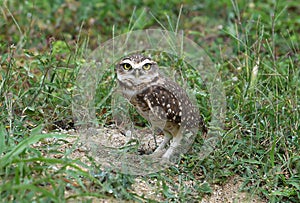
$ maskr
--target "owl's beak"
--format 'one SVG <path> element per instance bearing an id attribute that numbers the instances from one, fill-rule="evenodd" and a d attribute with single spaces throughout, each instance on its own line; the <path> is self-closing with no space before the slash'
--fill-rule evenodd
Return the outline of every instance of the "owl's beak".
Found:
<path id="1" fill-rule="evenodd" d="M 140 70 L 135 70 L 135 77 L 138 78 L 140 74 L 139 71 Z"/>

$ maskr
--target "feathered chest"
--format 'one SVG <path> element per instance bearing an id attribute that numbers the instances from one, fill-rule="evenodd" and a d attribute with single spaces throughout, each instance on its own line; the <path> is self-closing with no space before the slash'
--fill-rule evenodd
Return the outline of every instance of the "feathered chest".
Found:
<path id="1" fill-rule="evenodd" d="M 149 117 L 161 119 L 171 122 L 179 123 L 181 122 L 182 110 L 180 99 L 166 89 L 159 85 L 155 85 L 145 89 L 142 91 L 135 94 L 130 100 L 130 104 L 131 102 L 148 121 Z"/>

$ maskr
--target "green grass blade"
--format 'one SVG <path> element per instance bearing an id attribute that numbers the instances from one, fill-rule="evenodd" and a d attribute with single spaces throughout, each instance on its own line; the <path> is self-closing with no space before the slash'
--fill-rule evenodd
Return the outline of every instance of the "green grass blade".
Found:
<path id="1" fill-rule="evenodd" d="M 4 167 L 17 156 L 25 149 L 30 145 L 35 143 L 42 139 L 49 138 L 55 138 L 59 139 L 67 137 L 67 135 L 59 134 L 41 134 L 37 135 L 31 136 L 25 139 L 21 142 L 9 152 L 2 157 L 1 156 L 0 163 L 0 168 L 2 168 Z"/>
<path id="2" fill-rule="evenodd" d="M 5 142 L 6 138 L 6 136 L 7 133 L 4 126 L 1 122 L 0 127 L 0 157 L 1 155 L 5 150 L 6 148 Z"/>
<path id="3" fill-rule="evenodd" d="M 20 190 L 24 191 L 28 190 L 29 191 L 33 191 L 37 193 L 39 193 L 45 196 L 46 197 L 52 198 L 53 200 L 56 199 L 57 201 L 57 197 L 46 189 L 42 188 L 43 187 L 38 187 L 32 184 L 26 184 L 14 185 L 8 184 L 6 185 L 1 189 L 6 190 L 6 189 L 9 190 Z"/>

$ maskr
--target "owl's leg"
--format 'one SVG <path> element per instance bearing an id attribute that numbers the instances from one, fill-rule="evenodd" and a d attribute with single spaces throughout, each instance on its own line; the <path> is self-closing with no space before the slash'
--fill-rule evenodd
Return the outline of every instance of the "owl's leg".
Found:
<path id="1" fill-rule="evenodd" d="M 172 135 L 168 133 L 165 133 L 164 140 L 163 141 L 158 147 L 155 151 L 159 151 L 163 150 L 172 138 Z"/>
<path id="2" fill-rule="evenodd" d="M 172 143 L 171 143 L 169 148 L 168 149 L 163 155 L 162 157 L 164 160 L 171 161 L 171 160 L 173 156 L 173 155 L 177 155 L 179 153 L 180 155 L 180 145 L 182 138 L 182 134 L 180 133 L 178 134 L 176 135 L 178 136 L 173 137 Z"/>
<path id="3" fill-rule="evenodd" d="M 164 154 L 166 150 L 165 149 L 166 145 L 169 143 L 172 138 L 172 135 L 168 134 L 170 133 L 165 133 L 164 139 L 163 141 L 155 150 L 151 155 L 156 157 L 160 157 Z"/>

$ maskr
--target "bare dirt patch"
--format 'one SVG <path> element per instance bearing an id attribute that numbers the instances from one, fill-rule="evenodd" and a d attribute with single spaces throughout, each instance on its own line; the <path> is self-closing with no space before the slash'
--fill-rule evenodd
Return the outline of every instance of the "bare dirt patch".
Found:
<path id="1" fill-rule="evenodd" d="M 230 178 L 229 178 L 227 183 L 223 185 L 213 185 L 213 191 L 211 195 L 207 196 L 202 199 L 201 203 L 219 203 L 223 202 L 230 203 L 263 203 L 268 202 L 261 199 L 257 196 L 246 192 L 241 192 L 240 189 L 243 183 L 242 178 L 238 176 L 234 176 Z"/>
<path id="2" fill-rule="evenodd" d="M 237 176 L 232 176 L 234 177 L 229 178 L 227 183 L 223 185 L 211 185 L 213 192 L 209 195 L 204 196 L 201 203 L 217 203 L 221 202 L 232 203 L 244 203 L 249 202 L 258 203 L 262 203 L 267 202 L 262 200 L 258 197 L 249 193 L 240 191 L 243 181 L 241 177 Z M 130 192 L 136 193 L 137 195 L 160 202 L 166 200 L 161 192 L 161 186 L 154 178 L 148 179 L 142 178 L 146 176 L 136 176 L 135 181 Z M 97 136 L 98 136 L 99 143 L 95 144 L 104 143 L 109 144 L 113 147 L 121 147 L 125 145 L 133 138 L 126 136 L 117 129 L 104 128 L 96 131 L 93 136 L 96 136 L 93 140 L 97 140 Z M 89 162 L 87 158 L 89 151 L 88 147 L 83 143 L 78 142 L 78 137 L 83 135 L 75 131 L 69 131 L 63 132 L 70 135 L 67 139 L 68 142 L 64 143 L 59 148 L 63 151 L 75 146 L 73 145 L 77 143 L 78 147 L 69 156 L 74 159 L 79 159 L 89 165 Z M 155 147 L 155 143 L 153 140 L 153 136 L 150 131 L 142 131 L 139 133 L 145 134 L 141 140 L 141 146 L 140 150 L 144 150 L 144 154 L 151 152 Z M 102 199 L 92 198 L 93 202 L 118 202 L 115 198 L 108 199 Z M 48 141 L 43 141 L 43 143 L 37 143 L 35 146 L 37 147 L 42 144 L 44 145 Z M 67 196 L 74 194 L 72 191 L 68 191 L 66 195 Z M 161 142 L 162 137 L 157 137 L 157 143 Z M 107 136 L 107 140 L 103 140 L 103 135 Z M 186 183 L 192 185 L 194 183 Z M 49 139 L 48 142 L 52 142 Z M 176 182 L 175 178 L 173 182 Z M 75 182 L 71 184 L 76 184 Z"/>

